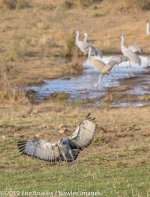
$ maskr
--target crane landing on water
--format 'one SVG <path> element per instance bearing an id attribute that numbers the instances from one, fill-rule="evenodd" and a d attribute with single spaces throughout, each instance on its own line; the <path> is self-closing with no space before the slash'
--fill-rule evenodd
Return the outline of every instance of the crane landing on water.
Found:
<path id="1" fill-rule="evenodd" d="M 118 64 L 118 62 L 113 60 L 108 62 L 109 63 L 105 63 L 101 60 L 95 58 L 95 56 L 91 56 L 91 48 L 89 48 L 89 51 L 88 60 L 92 66 L 97 70 L 100 75 L 97 81 L 94 85 L 94 87 L 98 87 L 98 86 L 102 81 L 103 77 L 111 71 L 114 66 Z"/>

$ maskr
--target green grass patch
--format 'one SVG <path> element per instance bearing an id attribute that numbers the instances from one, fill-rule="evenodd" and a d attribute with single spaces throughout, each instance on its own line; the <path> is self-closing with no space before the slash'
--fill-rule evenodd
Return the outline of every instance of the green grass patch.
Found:
<path id="1" fill-rule="evenodd" d="M 63 162 L 56 164 L 52 164 L 52 165 L 47 162 L 43 162 L 43 161 L 20 155 L 16 147 L 17 139 L 16 139 L 10 137 L 8 141 L 3 141 L 0 146 L 1 163 L 0 166 L 0 191 L 17 191 L 22 192 L 26 191 L 30 192 L 34 191 L 39 192 L 49 191 L 50 192 L 56 192 L 60 191 L 65 192 L 70 191 L 79 192 L 83 191 L 90 192 L 99 192 L 101 196 L 105 197 L 106 196 L 112 197 L 121 196 L 148 196 L 150 191 L 150 175 L 149 177 L 150 167 L 147 165 L 129 165 L 116 167 L 115 165 L 111 167 L 108 163 L 112 161 L 106 157 L 102 158 L 101 154 L 97 152 L 93 153 L 94 152 L 88 153 L 90 154 L 81 153 L 78 159 L 75 163 L 68 165 Z"/>

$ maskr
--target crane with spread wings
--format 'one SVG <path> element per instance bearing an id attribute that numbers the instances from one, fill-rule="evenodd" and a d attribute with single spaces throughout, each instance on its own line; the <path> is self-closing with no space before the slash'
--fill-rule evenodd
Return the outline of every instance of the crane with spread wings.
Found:
<path id="1" fill-rule="evenodd" d="M 70 162 L 74 161 L 82 150 L 90 144 L 93 139 L 96 128 L 96 126 L 95 121 L 94 123 L 95 118 L 92 118 L 89 113 L 85 118 L 77 127 L 75 131 L 70 137 L 61 139 L 59 141 L 55 142 L 50 142 L 46 140 L 42 139 L 32 139 L 21 141 L 19 141 L 17 145 L 20 152 L 23 154 L 41 159 L 46 161 L 53 162 L 63 161 Z"/>

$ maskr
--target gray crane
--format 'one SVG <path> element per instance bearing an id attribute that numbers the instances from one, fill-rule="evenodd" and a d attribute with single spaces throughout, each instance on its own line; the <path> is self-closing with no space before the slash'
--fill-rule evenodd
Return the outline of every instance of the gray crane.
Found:
<path id="1" fill-rule="evenodd" d="M 91 48 L 91 54 L 92 56 L 96 56 L 99 57 L 99 55 L 101 59 L 102 58 L 103 54 L 101 50 L 94 46 L 89 44 L 89 45 Z M 85 31 L 84 33 L 84 43 L 89 43 L 87 41 L 88 35 Z M 87 53 L 88 55 L 88 50 Z"/>
<path id="2" fill-rule="evenodd" d="M 110 60 L 110 61 L 114 61 L 117 62 L 117 65 L 121 64 L 122 62 L 126 62 L 130 60 L 128 59 L 129 58 L 123 55 L 118 55 L 116 56 L 112 56 Z M 130 63 L 131 62 L 129 62 L 129 63 Z"/>
<path id="3" fill-rule="evenodd" d="M 133 52 L 137 54 L 139 54 L 143 53 L 143 51 L 141 47 L 137 44 L 132 44 L 128 46 L 128 50 L 129 49 Z"/>
<path id="4" fill-rule="evenodd" d="M 139 56 L 127 47 L 124 45 L 125 37 L 123 34 L 121 37 L 121 50 L 124 56 L 126 56 L 129 60 L 131 65 L 133 62 L 133 64 L 137 64 L 141 65 L 141 60 Z"/>
<path id="5" fill-rule="evenodd" d="M 129 61 L 129 60 L 126 56 L 122 55 L 117 55 L 119 56 L 114 56 L 109 60 L 112 61 L 116 61 L 118 65 L 119 64 L 123 62 Z"/>
<path id="6" fill-rule="evenodd" d="M 94 86 L 95 87 L 97 87 L 100 82 L 101 84 L 102 78 L 103 80 L 104 75 L 109 74 L 109 73 L 114 66 L 118 64 L 117 61 L 111 61 L 108 63 L 104 63 L 103 61 L 99 60 L 92 56 L 91 55 L 91 48 L 89 48 L 89 51 L 88 60 L 90 63 L 100 74 L 99 78 Z"/>
<path id="7" fill-rule="evenodd" d="M 79 35 L 80 35 L 79 31 L 76 31 L 76 38 L 75 43 L 77 47 L 78 47 L 80 51 L 84 53 L 84 55 L 87 55 L 89 46 L 89 44 L 83 41 L 79 40 Z"/>
<path id="8" fill-rule="evenodd" d="M 77 127 L 75 131 L 70 137 L 61 139 L 59 141 L 55 142 L 50 142 L 46 140 L 42 139 L 32 139 L 20 141 L 18 143 L 18 148 L 21 153 L 30 156 L 44 160 L 50 162 L 56 162 L 60 161 L 73 162 L 77 157 L 81 151 L 82 150 L 90 144 L 93 139 L 95 131 L 96 131 L 96 125 L 94 121 L 95 119 L 91 117 L 89 113 L 85 118 Z"/>

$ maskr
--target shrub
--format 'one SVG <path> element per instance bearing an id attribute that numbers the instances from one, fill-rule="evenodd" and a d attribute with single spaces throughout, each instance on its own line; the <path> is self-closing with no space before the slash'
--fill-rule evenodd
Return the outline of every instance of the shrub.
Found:
<path id="1" fill-rule="evenodd" d="M 63 56 L 72 57 L 74 53 L 75 43 L 75 39 L 73 33 L 72 33 L 70 34 L 69 34 L 65 41 L 65 49 L 63 53 L 65 55 Z"/>
<path id="2" fill-rule="evenodd" d="M 66 9 L 64 10 L 70 9 L 76 6 L 79 7 L 86 7 L 90 6 L 95 3 L 99 3 L 103 0 L 73 0 L 75 1 L 71 0 L 66 0 L 61 4 L 61 8 Z"/>
<path id="3" fill-rule="evenodd" d="M 8 65 L 1 61 L 0 64 L 0 101 L 3 102 L 8 102 L 15 103 L 13 102 L 22 103 L 28 103 L 28 99 L 27 99 L 24 91 L 18 88 L 13 88 L 9 80 L 9 72 Z"/>
<path id="4" fill-rule="evenodd" d="M 99 3 L 103 0 L 75 0 L 76 5 L 82 7 L 86 7 L 90 6 L 95 3 Z"/>
<path id="5" fill-rule="evenodd" d="M 30 7 L 29 2 L 25 0 L 15 0 L 17 1 L 16 6 L 17 9 L 23 9 L 29 7 Z"/>
<path id="6" fill-rule="evenodd" d="M 15 0 L 1 0 L 1 6 L 4 7 L 8 8 L 9 9 L 15 9 L 16 7 L 16 5 L 17 1 Z"/>
<path id="7" fill-rule="evenodd" d="M 68 94 L 70 93 L 62 92 L 55 92 L 51 94 L 50 95 L 45 97 L 44 100 L 48 100 L 51 99 L 55 101 L 64 101 L 68 100 L 70 95 Z"/>
<path id="8" fill-rule="evenodd" d="M 71 9 L 74 5 L 73 1 L 69 0 L 67 0 L 63 2 L 60 7 L 63 9 L 68 10 L 66 9 Z"/>
<path id="9" fill-rule="evenodd" d="M 28 1 L 24 0 L 1 0 L 1 7 L 5 7 L 9 9 L 22 9 L 28 7 L 29 7 L 29 5 Z"/>
<path id="10" fill-rule="evenodd" d="M 80 72 L 84 70 L 84 65 L 83 67 L 82 61 L 75 57 L 74 57 L 71 62 L 68 66 L 70 66 L 70 74 L 74 74 L 75 75 L 80 73 Z"/>
<path id="11" fill-rule="evenodd" d="M 135 0 L 135 1 L 138 6 L 139 7 L 144 10 L 146 10 L 150 9 L 150 0 Z"/>

